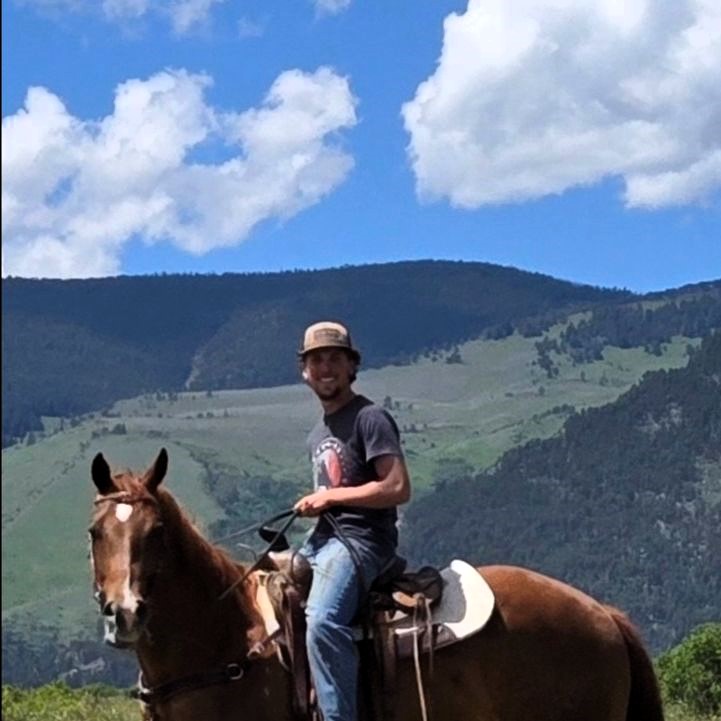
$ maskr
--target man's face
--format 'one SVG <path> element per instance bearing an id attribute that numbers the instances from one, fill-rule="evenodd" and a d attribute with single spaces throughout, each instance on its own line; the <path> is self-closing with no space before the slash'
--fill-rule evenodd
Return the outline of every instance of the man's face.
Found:
<path id="1" fill-rule="evenodd" d="M 312 350 L 305 357 L 303 369 L 306 382 L 321 400 L 330 401 L 343 396 L 350 389 L 351 379 L 356 369 L 356 363 L 344 350 L 336 348 Z"/>

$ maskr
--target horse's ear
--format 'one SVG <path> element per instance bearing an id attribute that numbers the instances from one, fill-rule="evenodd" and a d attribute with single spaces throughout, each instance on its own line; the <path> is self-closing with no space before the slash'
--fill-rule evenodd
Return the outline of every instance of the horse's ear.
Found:
<path id="1" fill-rule="evenodd" d="M 102 453 L 98 453 L 93 459 L 91 467 L 91 476 L 93 481 L 101 495 L 107 495 L 118 490 L 113 481 L 109 465 L 104 458 Z"/>
<path id="2" fill-rule="evenodd" d="M 154 492 L 163 480 L 167 472 L 168 464 L 168 454 L 165 448 L 162 448 L 159 453 L 154 463 L 143 476 L 143 483 L 150 492 Z"/>

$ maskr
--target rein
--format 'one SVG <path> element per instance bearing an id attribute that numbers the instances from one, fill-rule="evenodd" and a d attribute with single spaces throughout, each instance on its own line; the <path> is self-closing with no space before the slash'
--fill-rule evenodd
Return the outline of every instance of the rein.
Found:
<path id="1" fill-rule="evenodd" d="M 230 535 L 235 536 L 250 530 L 256 530 L 268 524 L 286 517 L 289 517 L 285 524 L 274 535 L 264 550 L 241 578 L 232 583 L 217 599 L 222 600 L 228 596 L 236 587 L 244 582 L 253 572 L 257 570 L 268 555 L 272 550 L 275 544 L 296 519 L 299 513 L 293 509 L 289 509 L 278 514 L 258 525 Z"/>

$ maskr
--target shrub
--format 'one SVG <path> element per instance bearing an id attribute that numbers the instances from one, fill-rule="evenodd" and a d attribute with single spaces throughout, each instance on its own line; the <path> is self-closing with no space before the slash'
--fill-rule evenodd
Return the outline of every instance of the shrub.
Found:
<path id="1" fill-rule="evenodd" d="M 688 636 L 682 643 L 665 654 L 659 660 L 659 677 L 667 699 L 685 704 L 690 710 L 700 714 L 712 714 L 721 712 L 721 623 L 710 623 L 699 627 Z"/>

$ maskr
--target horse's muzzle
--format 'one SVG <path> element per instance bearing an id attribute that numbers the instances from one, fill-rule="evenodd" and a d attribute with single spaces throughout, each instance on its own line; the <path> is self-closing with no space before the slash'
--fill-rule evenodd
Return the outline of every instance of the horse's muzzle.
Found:
<path id="1" fill-rule="evenodd" d="M 104 642 L 116 648 L 128 648 L 136 644 L 142 633 L 147 613 L 147 607 L 144 602 L 138 601 L 134 610 L 125 609 L 113 602 L 108 602 L 103 606 L 102 611 L 104 618 Z"/>

